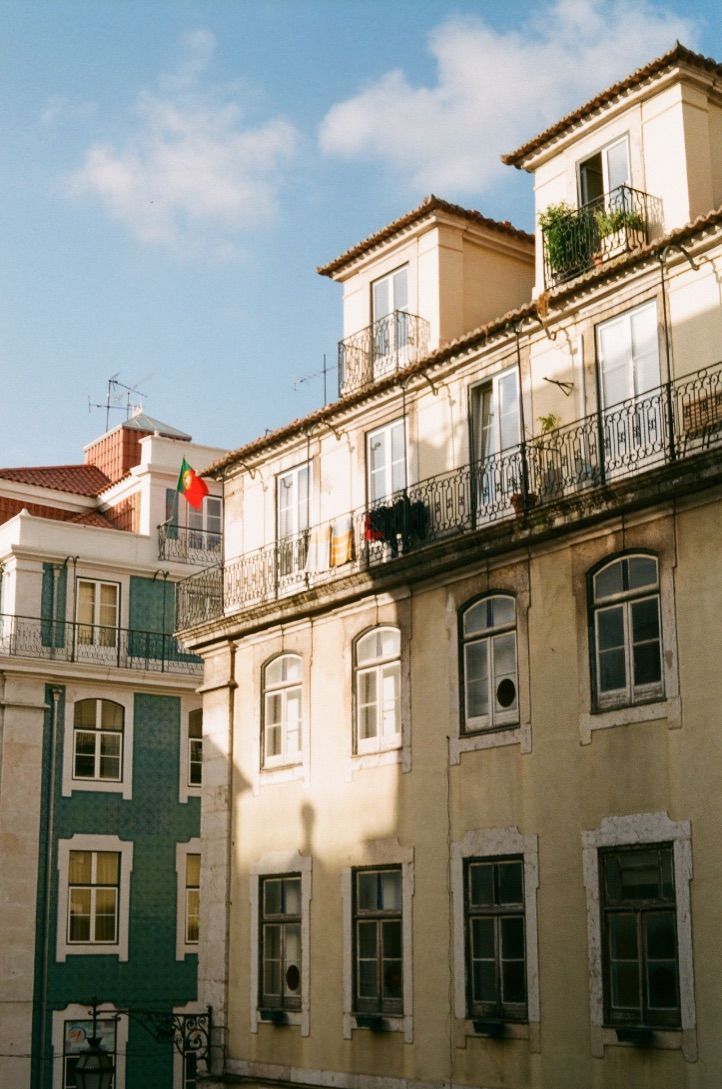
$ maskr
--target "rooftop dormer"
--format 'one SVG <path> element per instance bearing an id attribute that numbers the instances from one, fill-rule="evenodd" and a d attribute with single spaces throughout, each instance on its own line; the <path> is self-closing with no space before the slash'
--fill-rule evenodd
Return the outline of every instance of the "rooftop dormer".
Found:
<path id="1" fill-rule="evenodd" d="M 339 394 L 343 397 L 411 363 L 482 324 L 528 301 L 533 279 L 533 238 L 507 222 L 500 223 L 431 195 L 417 207 L 317 270 L 344 284 L 343 338 L 339 343 Z"/>
<path id="2" fill-rule="evenodd" d="M 636 248 L 704 214 L 722 203 L 722 66 L 679 45 L 601 93 L 502 159 L 506 163 L 534 174 L 537 221 L 536 294 L 570 280 L 598 264 Z"/>

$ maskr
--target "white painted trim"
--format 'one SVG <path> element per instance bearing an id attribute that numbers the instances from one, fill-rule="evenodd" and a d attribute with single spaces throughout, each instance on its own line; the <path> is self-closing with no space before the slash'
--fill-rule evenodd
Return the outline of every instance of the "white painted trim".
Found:
<path id="1" fill-rule="evenodd" d="M 76 834 L 69 838 L 58 840 L 58 891 L 56 955 L 57 962 L 65 962 L 68 955 L 116 955 L 121 962 L 128 961 L 128 946 L 130 891 L 134 844 L 111 835 L 94 835 Z M 67 925 L 69 870 L 69 854 L 71 850 L 101 852 L 116 852 L 120 853 L 120 884 L 118 898 L 118 943 L 105 943 L 71 944 L 67 942 Z"/>
<path id="2" fill-rule="evenodd" d="M 288 1024 L 300 1026 L 300 1036 L 308 1036 L 310 1032 L 310 906 L 312 895 L 312 858 L 293 852 L 273 852 L 264 856 L 249 868 L 250 938 L 250 1032 L 257 1033 L 261 1021 L 258 1011 L 259 977 L 259 923 L 260 903 L 259 890 L 261 877 L 277 874 L 301 874 L 301 1011 L 284 1011 Z"/>
<path id="3" fill-rule="evenodd" d="M 179 771 L 179 802 L 184 805 L 190 797 L 201 797 L 202 785 L 189 785 L 189 716 L 192 711 L 202 710 L 202 703 L 198 703 L 198 697 L 181 697 L 180 704 L 180 748 Z M 202 738 L 205 752 L 205 730 Z"/>
<path id="4" fill-rule="evenodd" d="M 101 687 L 85 688 L 70 684 L 66 689 L 64 715 L 61 793 L 64 798 L 78 792 L 119 793 L 128 801 L 132 798 L 134 694 L 117 688 L 110 689 Z M 74 720 L 75 704 L 86 699 L 96 699 L 107 700 L 121 705 L 124 711 L 122 772 L 121 781 L 78 779 L 73 778 L 74 732 Z"/>
<path id="5" fill-rule="evenodd" d="M 68 1020 L 92 1021 L 92 1017 L 87 1005 L 76 1003 L 68 1003 L 64 1009 L 52 1011 L 52 1089 L 63 1089 L 64 1023 Z M 128 1017 L 120 1016 L 116 1022 L 116 1043 L 114 1089 L 125 1089 L 125 1069 L 128 1034 Z M 99 1019 L 110 1019 L 117 1008 L 111 1003 L 103 1003 L 103 1007 L 99 1014 Z"/>
<path id="6" fill-rule="evenodd" d="M 524 897 L 527 974 L 527 1020 L 529 1028 L 530 1051 L 540 1051 L 539 1031 L 540 1011 L 538 944 L 537 896 L 539 886 L 538 839 L 537 835 L 523 836 L 516 826 L 468 831 L 463 838 L 451 844 L 451 874 L 453 927 L 454 999 L 454 1016 L 463 1029 L 463 1035 L 475 1036 L 471 1019 L 467 1018 L 464 907 L 464 860 L 468 858 L 490 858 L 508 855 L 522 855 L 524 864 Z M 509 1029 L 521 1027 L 509 1023 Z M 515 1032 L 509 1035 L 521 1035 Z"/>
<path id="7" fill-rule="evenodd" d="M 402 848 L 396 840 L 379 840 L 366 844 L 355 853 L 352 864 L 341 871 L 341 887 L 343 916 L 343 1037 L 351 1040 L 354 1031 L 368 1031 L 357 1027 L 353 1010 L 353 908 L 352 881 L 353 871 L 358 868 L 393 865 L 401 865 L 402 877 L 402 934 L 404 1014 L 396 1017 L 384 1015 L 384 1021 L 390 1031 L 403 1033 L 405 1043 L 413 1043 L 413 933 L 414 847 Z"/>
<path id="8" fill-rule="evenodd" d="M 690 893 L 689 885 L 692 877 L 691 827 L 689 821 L 673 822 L 664 811 L 605 817 L 597 829 L 582 832 L 583 876 L 586 894 L 590 1000 L 591 1044 L 592 1055 L 603 1058 L 605 1046 L 630 1046 L 618 1044 L 615 1031 L 603 1028 L 603 1000 L 599 874 L 598 856 L 600 848 L 629 845 L 641 845 L 673 842 L 674 871 L 676 900 L 681 1018 L 681 1031 L 654 1030 L 653 1046 L 681 1048 L 686 1061 L 696 1061 L 697 1051 Z"/>
<path id="9" fill-rule="evenodd" d="M 199 954 L 199 943 L 186 943 L 186 862 L 188 854 L 196 854 L 201 855 L 201 839 L 197 837 L 185 842 L 176 844 L 176 874 L 177 882 L 176 905 L 176 961 L 182 961 L 187 954 Z"/>

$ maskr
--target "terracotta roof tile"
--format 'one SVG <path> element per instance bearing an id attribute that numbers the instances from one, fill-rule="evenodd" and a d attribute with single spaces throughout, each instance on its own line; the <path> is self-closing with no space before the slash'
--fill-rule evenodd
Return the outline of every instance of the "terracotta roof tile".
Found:
<path id="1" fill-rule="evenodd" d="M 657 76 L 681 62 L 706 70 L 718 76 L 722 76 L 722 65 L 713 59 L 694 52 L 677 42 L 673 48 L 604 90 L 510 153 L 501 156 L 502 162 L 523 169 L 525 160 L 532 154 L 545 146 L 579 121 L 585 120 L 593 113 L 602 109 L 618 98 L 635 89 L 644 82 Z"/>
<path id="2" fill-rule="evenodd" d="M 446 361 L 456 355 L 480 346 L 511 328 L 516 323 L 529 317 L 540 321 L 538 300 L 533 300 L 523 306 L 511 311 L 438 348 L 417 362 L 339 400 L 330 403 L 302 418 L 296 419 L 238 448 L 207 466 L 200 475 L 222 477 L 223 471 L 235 463 L 244 461 L 301 432 L 333 418 L 344 410 L 371 398 L 398 383 L 399 379 L 412 376 Z M 681 228 L 676 229 L 647 245 L 590 270 L 573 281 L 551 290 L 547 296 L 549 303 L 557 306 L 581 291 L 659 255 L 668 247 L 683 243 L 708 229 L 722 227 L 722 205 Z"/>
<path id="3" fill-rule="evenodd" d="M 353 246 L 331 261 L 317 268 L 317 272 L 321 275 L 329 276 L 348 265 L 357 257 L 388 240 L 408 226 L 420 220 L 435 211 L 440 211 L 461 217 L 469 221 L 528 243 L 534 243 L 534 236 L 513 226 L 509 221 L 500 222 L 487 217 L 481 213 L 449 202 L 432 194 L 424 199 L 418 206 Z"/>
<path id="4" fill-rule="evenodd" d="M 92 525 L 101 528 L 116 528 L 102 514 L 93 511 L 80 513 L 56 507 L 52 507 L 0 495 L 0 524 L 7 521 L 25 509 L 30 515 L 67 523 Z"/>
<path id="5" fill-rule="evenodd" d="M 85 496 L 95 496 L 109 486 L 110 482 L 107 476 L 94 465 L 77 465 L 0 468 L 0 478 L 12 481 Z"/>

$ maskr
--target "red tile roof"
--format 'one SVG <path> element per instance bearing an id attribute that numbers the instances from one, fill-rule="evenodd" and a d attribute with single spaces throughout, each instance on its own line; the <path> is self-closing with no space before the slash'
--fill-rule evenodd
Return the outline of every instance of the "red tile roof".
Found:
<path id="1" fill-rule="evenodd" d="M 25 509 L 33 516 L 70 523 L 91 525 L 101 528 L 116 528 L 100 513 L 93 511 L 79 513 L 65 509 L 29 502 L 24 499 L 12 498 L 0 495 L 0 524 L 7 521 Z"/>
<path id="2" fill-rule="evenodd" d="M 524 242 L 533 244 L 534 236 L 513 226 L 509 221 L 500 222 L 484 216 L 482 213 L 451 203 L 431 194 L 424 199 L 418 206 L 353 246 L 331 261 L 317 268 L 317 272 L 321 275 L 329 276 L 350 264 L 354 259 L 398 234 L 405 228 L 436 211 L 442 211 L 465 219 L 494 231 L 500 232 Z"/>
<path id="3" fill-rule="evenodd" d="M 108 477 L 95 466 L 82 464 L 78 465 L 0 468 L 0 479 L 86 496 L 96 496 L 110 485 Z"/>
<path id="4" fill-rule="evenodd" d="M 579 122 L 588 118 L 592 113 L 600 111 L 616 99 L 635 89 L 643 83 L 656 77 L 682 62 L 709 72 L 718 77 L 722 76 L 722 65 L 713 59 L 694 52 L 677 42 L 673 48 L 598 94 L 510 153 L 501 156 L 502 162 L 523 169 L 527 158 Z"/>

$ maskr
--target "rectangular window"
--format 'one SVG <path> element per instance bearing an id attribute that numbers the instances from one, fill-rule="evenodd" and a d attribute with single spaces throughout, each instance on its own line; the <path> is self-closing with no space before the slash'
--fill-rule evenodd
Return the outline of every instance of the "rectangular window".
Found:
<path id="1" fill-rule="evenodd" d="M 84 579 L 78 579 L 76 612 L 77 620 L 77 642 L 80 653 L 84 648 L 93 647 L 111 650 L 117 647 L 119 611 L 119 586 L 115 583 Z"/>
<path id="2" fill-rule="evenodd" d="M 466 967 L 468 1012 L 470 1017 L 495 1017 L 523 1022 L 527 1017 L 526 950 L 524 895 L 524 862 L 522 857 L 470 859 L 465 863 L 465 893 Z"/>
<path id="3" fill-rule="evenodd" d="M 200 896 L 200 873 L 201 855 L 189 852 L 186 856 L 185 892 L 185 944 L 197 944 L 199 940 Z"/>
<path id="4" fill-rule="evenodd" d="M 680 1006 L 676 903 L 672 844 L 655 845 L 615 848 L 600 851 L 600 867 L 605 1019 L 608 1024 L 657 1027 L 680 1027 Z"/>
<path id="5" fill-rule="evenodd" d="M 74 710 L 73 737 L 73 778 L 77 780 L 89 780 L 115 782 L 121 782 L 123 767 L 123 730 L 124 708 L 116 702 L 100 699 L 87 699 L 76 702 Z"/>
<path id="6" fill-rule="evenodd" d="M 202 709 L 197 709 L 190 712 L 188 718 L 188 786 L 200 786 L 202 782 L 203 730 Z"/>
<path id="7" fill-rule="evenodd" d="M 62 1089 L 78 1089 L 78 1082 L 76 1076 L 76 1066 L 79 1055 L 87 1050 L 89 1040 L 93 1034 L 93 1022 L 89 1020 L 65 1020 L 63 1035 L 63 1076 Z M 97 1019 L 95 1027 L 96 1034 L 99 1039 L 100 1047 L 115 1058 L 116 1052 L 116 1020 L 112 1019 Z"/>
<path id="8" fill-rule="evenodd" d="M 301 1010 L 301 874 L 292 874 L 283 876 L 264 877 L 260 881 L 259 1004 L 262 1009 Z"/>
<path id="9" fill-rule="evenodd" d="M 380 377 L 400 364 L 404 362 L 404 350 L 409 340 L 408 321 L 408 267 L 403 267 L 377 280 L 372 285 L 372 339 L 373 373 L 374 379 Z"/>
<path id="10" fill-rule="evenodd" d="M 607 146 L 579 164 L 579 196 L 581 204 L 588 204 L 612 193 L 621 186 L 629 186 L 631 182 L 628 141 L 627 135 Z"/>
<path id="11" fill-rule="evenodd" d="M 361 869 L 353 871 L 353 920 L 354 1012 L 363 1013 L 397 1015 L 403 1015 L 402 871 L 400 866 L 375 869 Z"/>
<path id="12" fill-rule="evenodd" d="M 367 484 L 369 501 L 373 503 L 392 498 L 395 494 L 404 490 L 406 485 L 405 425 L 403 420 L 396 420 L 367 434 Z"/>
<path id="13" fill-rule="evenodd" d="M 118 939 L 118 906 L 120 879 L 120 854 L 116 852 L 70 850 L 69 855 L 67 940 L 69 944 L 115 944 Z"/>
<path id="14" fill-rule="evenodd" d="M 189 535 L 188 540 L 189 550 L 205 550 L 216 551 L 220 550 L 222 535 L 222 501 L 220 497 L 208 495 L 204 497 L 201 509 L 197 509 L 187 504 L 187 515 Z"/>

